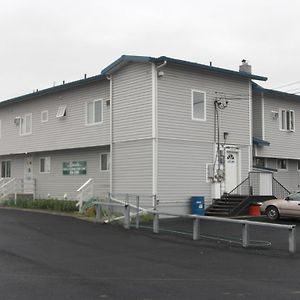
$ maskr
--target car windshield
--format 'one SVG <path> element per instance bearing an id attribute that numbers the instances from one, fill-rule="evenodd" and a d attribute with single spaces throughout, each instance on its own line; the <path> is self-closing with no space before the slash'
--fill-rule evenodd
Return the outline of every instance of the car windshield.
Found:
<path id="1" fill-rule="evenodd" d="M 300 201 L 300 191 L 297 192 L 289 195 L 288 194 L 288 199 L 291 200 L 293 200 Z"/>

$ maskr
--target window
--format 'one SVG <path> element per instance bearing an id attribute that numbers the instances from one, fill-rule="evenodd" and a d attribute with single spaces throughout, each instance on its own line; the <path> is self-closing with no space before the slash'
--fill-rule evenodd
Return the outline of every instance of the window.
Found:
<path id="1" fill-rule="evenodd" d="M 192 90 L 192 119 L 194 120 L 198 120 L 205 121 L 206 119 L 206 96 L 205 92 L 194 90 Z"/>
<path id="2" fill-rule="evenodd" d="M 108 153 L 103 153 L 101 154 L 100 155 L 100 171 L 109 171 L 110 169 L 110 154 Z"/>
<path id="3" fill-rule="evenodd" d="M 86 124 L 88 125 L 92 125 L 102 123 L 103 105 L 103 101 L 101 100 L 94 100 L 94 101 L 87 103 L 86 104 Z"/>
<path id="4" fill-rule="evenodd" d="M 62 105 L 60 106 L 59 106 L 56 117 L 59 118 L 67 117 L 66 116 L 66 105 Z"/>
<path id="5" fill-rule="evenodd" d="M 292 110 L 290 110 L 280 109 L 280 129 L 284 131 L 294 131 L 295 129 L 294 111 Z"/>
<path id="6" fill-rule="evenodd" d="M 50 173 L 50 161 L 51 163 L 50 157 L 43 157 L 41 158 L 40 159 L 40 173 Z"/>
<path id="7" fill-rule="evenodd" d="M 287 170 L 287 160 L 285 159 L 278 159 L 277 162 L 277 168 L 281 170 Z"/>
<path id="8" fill-rule="evenodd" d="M 265 158 L 261 158 L 257 157 L 254 159 L 254 165 L 255 167 L 259 167 L 263 168 L 266 167 L 266 163 Z"/>
<path id="9" fill-rule="evenodd" d="M 47 122 L 48 120 L 48 111 L 46 110 L 44 111 L 42 111 L 41 114 L 41 122 L 44 123 L 42 122 Z"/>
<path id="10" fill-rule="evenodd" d="M 25 115 L 20 117 L 20 135 L 27 135 L 32 133 L 32 115 L 31 113 L 29 114 L 25 114 Z"/>
<path id="11" fill-rule="evenodd" d="M 11 177 L 11 161 L 2 161 L 1 164 L 1 177 L 3 178 L 7 177 Z"/>

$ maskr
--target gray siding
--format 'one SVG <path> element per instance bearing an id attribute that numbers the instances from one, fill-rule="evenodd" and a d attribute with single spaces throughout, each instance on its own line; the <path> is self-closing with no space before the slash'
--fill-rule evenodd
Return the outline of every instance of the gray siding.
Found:
<path id="1" fill-rule="evenodd" d="M 270 98 L 269 96 L 265 96 L 264 104 L 265 108 L 264 112 L 265 128 L 265 140 L 270 142 L 270 146 L 263 147 L 259 147 L 258 150 L 257 156 L 270 157 L 283 158 L 300 159 L 300 102 L 293 100 L 284 99 L 276 98 Z M 272 118 L 271 111 L 279 111 L 280 108 L 294 110 L 295 114 L 295 132 L 289 132 L 280 130 L 279 127 L 280 118 L 274 119 Z"/>
<path id="2" fill-rule="evenodd" d="M 152 140 L 146 140 L 142 141 L 134 141 L 118 143 L 113 146 L 113 167 L 112 171 L 113 177 L 113 193 L 125 193 L 151 195 L 152 193 Z"/>
<path id="3" fill-rule="evenodd" d="M 253 113 L 253 136 L 259 138 L 263 139 L 262 126 L 262 103 L 261 96 L 259 95 L 253 95 L 253 105 L 252 109 Z"/>
<path id="4" fill-rule="evenodd" d="M 64 194 L 67 193 L 69 199 L 75 199 L 77 195 L 76 190 L 90 178 L 94 178 L 94 191 L 97 196 L 104 197 L 109 191 L 109 171 L 100 172 L 100 153 L 109 152 L 109 148 L 105 147 L 91 149 L 69 150 L 61 151 L 43 152 L 33 155 L 33 176 L 36 180 L 36 198 L 46 198 L 49 193 L 52 198 L 63 199 Z M 74 176 L 62 174 L 63 161 L 79 161 L 79 160 L 87 162 L 87 175 L 74 175 Z M 5 160 L 11 160 L 11 177 L 24 178 L 24 163 L 25 155 L 12 155 L 10 156 L 1 156 L 0 161 Z M 40 164 L 40 157 L 44 157 L 49 155 L 51 159 L 51 172 L 48 174 L 41 174 L 39 170 Z"/>
<path id="5" fill-rule="evenodd" d="M 292 192 L 296 191 L 300 189 L 300 171 L 297 170 L 297 160 L 288 160 L 287 162 L 288 166 L 288 170 L 279 170 L 276 172 L 274 172 L 274 177 L 284 186 L 291 192 Z M 277 169 L 277 161 L 276 159 L 268 158 L 267 161 L 267 167 Z"/>
<path id="6" fill-rule="evenodd" d="M 158 105 L 158 130 L 160 138 L 172 138 L 206 142 L 213 142 L 214 136 L 214 102 L 217 96 L 225 96 L 229 103 L 227 108 L 220 111 L 219 115 L 220 119 L 220 128 L 221 136 L 223 132 L 229 132 L 227 144 L 242 144 L 249 145 L 249 80 L 245 79 L 227 77 L 223 77 L 215 74 L 200 72 L 196 72 L 186 69 L 167 65 L 163 69 L 165 76 L 158 78 L 158 96 L 159 100 Z M 200 90 L 206 92 L 206 111 L 207 113 L 205 122 L 192 120 L 191 101 L 191 89 Z"/>
<path id="7" fill-rule="evenodd" d="M 104 101 L 109 99 L 109 83 L 106 81 L 99 81 L 99 82 L 46 96 L 42 96 L 38 98 L 6 106 L 0 109 L 0 119 L 2 122 L 2 136 L 0 140 L 0 155 L 15 153 L 19 153 L 56 150 L 60 149 L 84 147 L 109 144 L 109 109 Z M 103 111 L 104 109 L 103 123 L 95 126 L 86 126 L 86 103 L 96 99 L 104 99 Z M 27 113 L 32 113 L 32 134 L 24 136 L 19 136 L 19 126 L 14 124 L 14 118 Z M 67 105 L 67 116 L 64 120 L 56 118 L 57 110 L 60 105 Z M 49 121 L 41 124 L 41 112 L 48 109 L 49 115 Z"/>
<path id="8" fill-rule="evenodd" d="M 195 142 L 185 142 L 173 140 L 166 140 L 160 139 L 158 146 L 158 198 L 160 201 L 161 208 L 167 208 L 174 211 L 180 210 L 186 213 L 190 213 L 190 196 L 204 196 L 206 201 L 210 203 L 211 197 L 211 183 L 206 181 L 206 163 L 211 163 L 213 160 L 213 149 L 211 144 Z M 174 204 L 169 203 L 170 201 L 175 202 Z M 165 204 L 164 202 L 169 202 Z"/>
<path id="9" fill-rule="evenodd" d="M 113 98 L 112 102 L 113 124 L 113 130 L 112 134 L 113 138 L 112 155 L 113 159 L 112 172 L 113 182 L 112 180 L 113 193 L 128 193 L 135 194 L 152 195 L 152 98 L 152 81 L 151 64 L 131 63 L 122 68 L 113 74 Z"/>
<path id="10" fill-rule="evenodd" d="M 227 144 L 235 145 L 240 149 L 241 179 L 246 179 L 249 169 L 250 129 L 249 80 L 237 78 L 221 76 L 207 72 L 196 72 L 188 69 L 167 65 L 163 68 L 164 76 L 158 78 L 158 154 L 159 160 L 158 165 L 158 196 L 161 202 L 178 201 L 185 202 L 184 206 L 187 213 L 190 208 L 189 198 L 193 195 L 204 195 L 208 204 L 212 199 L 212 184 L 206 181 L 206 164 L 214 163 L 214 149 L 215 145 L 214 134 L 214 102 L 217 96 L 229 101 L 228 107 L 223 110 L 219 111 L 221 144 L 224 142 L 223 132 L 229 132 Z M 192 120 L 192 114 L 191 93 L 192 89 L 199 90 L 206 93 L 206 121 L 198 121 Z"/>
<path id="11" fill-rule="evenodd" d="M 151 64 L 131 63 L 114 74 L 113 75 L 113 142 L 125 141 L 151 137 L 152 133 L 152 79 Z"/>

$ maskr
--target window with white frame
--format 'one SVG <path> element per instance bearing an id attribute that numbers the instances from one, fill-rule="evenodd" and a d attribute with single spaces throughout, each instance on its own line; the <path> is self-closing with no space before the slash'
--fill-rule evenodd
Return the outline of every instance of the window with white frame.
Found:
<path id="1" fill-rule="evenodd" d="M 20 117 L 20 135 L 27 135 L 32 133 L 32 114 L 30 113 L 28 114 L 26 114 Z"/>
<path id="2" fill-rule="evenodd" d="M 287 164 L 287 160 L 285 159 L 277 159 L 277 168 L 280 170 L 286 170 L 288 169 Z"/>
<path id="3" fill-rule="evenodd" d="M 96 100 L 86 103 L 86 124 L 89 125 L 99 124 L 102 123 L 103 117 L 103 103 L 102 99 L 97 99 L 99 100 Z"/>
<path id="4" fill-rule="evenodd" d="M 110 154 L 108 153 L 103 153 L 101 154 L 100 155 L 100 171 L 109 171 L 110 169 Z"/>
<path id="5" fill-rule="evenodd" d="M 66 105 L 62 105 L 58 107 L 58 109 L 56 117 L 58 118 L 62 118 L 66 117 L 66 110 L 67 106 Z"/>
<path id="6" fill-rule="evenodd" d="M 40 173 L 50 173 L 51 166 L 50 165 L 51 161 L 50 157 L 41 157 L 40 160 Z"/>
<path id="7" fill-rule="evenodd" d="M 11 161 L 2 161 L 1 164 L 1 176 L 2 178 L 11 177 Z"/>
<path id="8" fill-rule="evenodd" d="M 295 129 L 295 115 L 293 110 L 280 109 L 280 129 L 284 131 L 294 131 Z"/>
<path id="9" fill-rule="evenodd" d="M 195 120 L 205 121 L 206 119 L 206 93 L 201 91 L 196 90 L 192 90 L 192 119 Z"/>
<path id="10" fill-rule="evenodd" d="M 48 110 L 44 110 L 46 111 L 42 111 L 41 114 L 41 122 L 43 123 L 48 121 Z"/>

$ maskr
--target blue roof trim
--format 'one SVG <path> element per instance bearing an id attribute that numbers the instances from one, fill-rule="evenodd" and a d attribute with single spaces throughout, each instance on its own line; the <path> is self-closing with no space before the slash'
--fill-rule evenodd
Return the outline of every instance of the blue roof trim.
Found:
<path id="1" fill-rule="evenodd" d="M 232 70 L 211 66 L 188 61 L 176 59 L 164 56 L 160 57 L 156 59 L 157 62 L 161 61 L 161 62 L 165 61 L 176 64 L 188 66 L 204 70 L 212 71 L 218 73 L 229 75 L 233 75 L 241 77 L 250 78 L 256 80 L 266 81 L 267 77 L 260 76 L 252 74 L 245 72 L 234 71 Z"/>
<path id="2" fill-rule="evenodd" d="M 35 92 L 6 100 L 0 102 L 0 107 L 19 102 L 45 95 L 51 94 L 56 92 L 60 92 L 72 88 L 81 86 L 101 80 L 106 79 L 106 75 L 98 75 L 91 77 L 82 79 L 68 83 L 49 88 Z"/>
<path id="3" fill-rule="evenodd" d="M 217 73 L 225 74 L 226 75 L 230 75 L 247 78 L 257 80 L 266 81 L 267 77 L 258 76 L 253 74 L 250 74 L 245 72 L 241 72 L 220 68 L 183 60 L 176 59 L 164 56 L 159 57 L 157 58 L 145 56 L 141 56 L 123 55 L 107 67 L 101 71 L 101 74 L 108 74 L 112 72 L 126 63 L 131 62 L 152 62 L 161 63 L 165 61 L 174 64 L 186 66 Z"/>
<path id="4" fill-rule="evenodd" d="M 252 83 L 253 90 L 256 92 L 261 92 L 267 95 L 279 97 L 286 99 L 287 98 L 296 100 L 300 100 L 300 95 L 293 94 L 279 91 L 270 89 L 266 89 L 259 85 L 255 83 Z"/>
<path id="5" fill-rule="evenodd" d="M 253 137 L 253 144 L 260 146 L 269 146 L 270 144 L 270 142 L 266 141 L 256 137 Z"/>
<path id="6" fill-rule="evenodd" d="M 122 55 L 121 57 L 109 65 L 101 71 L 101 74 L 107 74 L 119 67 L 125 63 L 130 62 L 141 62 L 145 63 L 148 62 L 153 61 L 156 59 L 151 57 L 146 56 L 142 56 L 126 55 Z"/>

